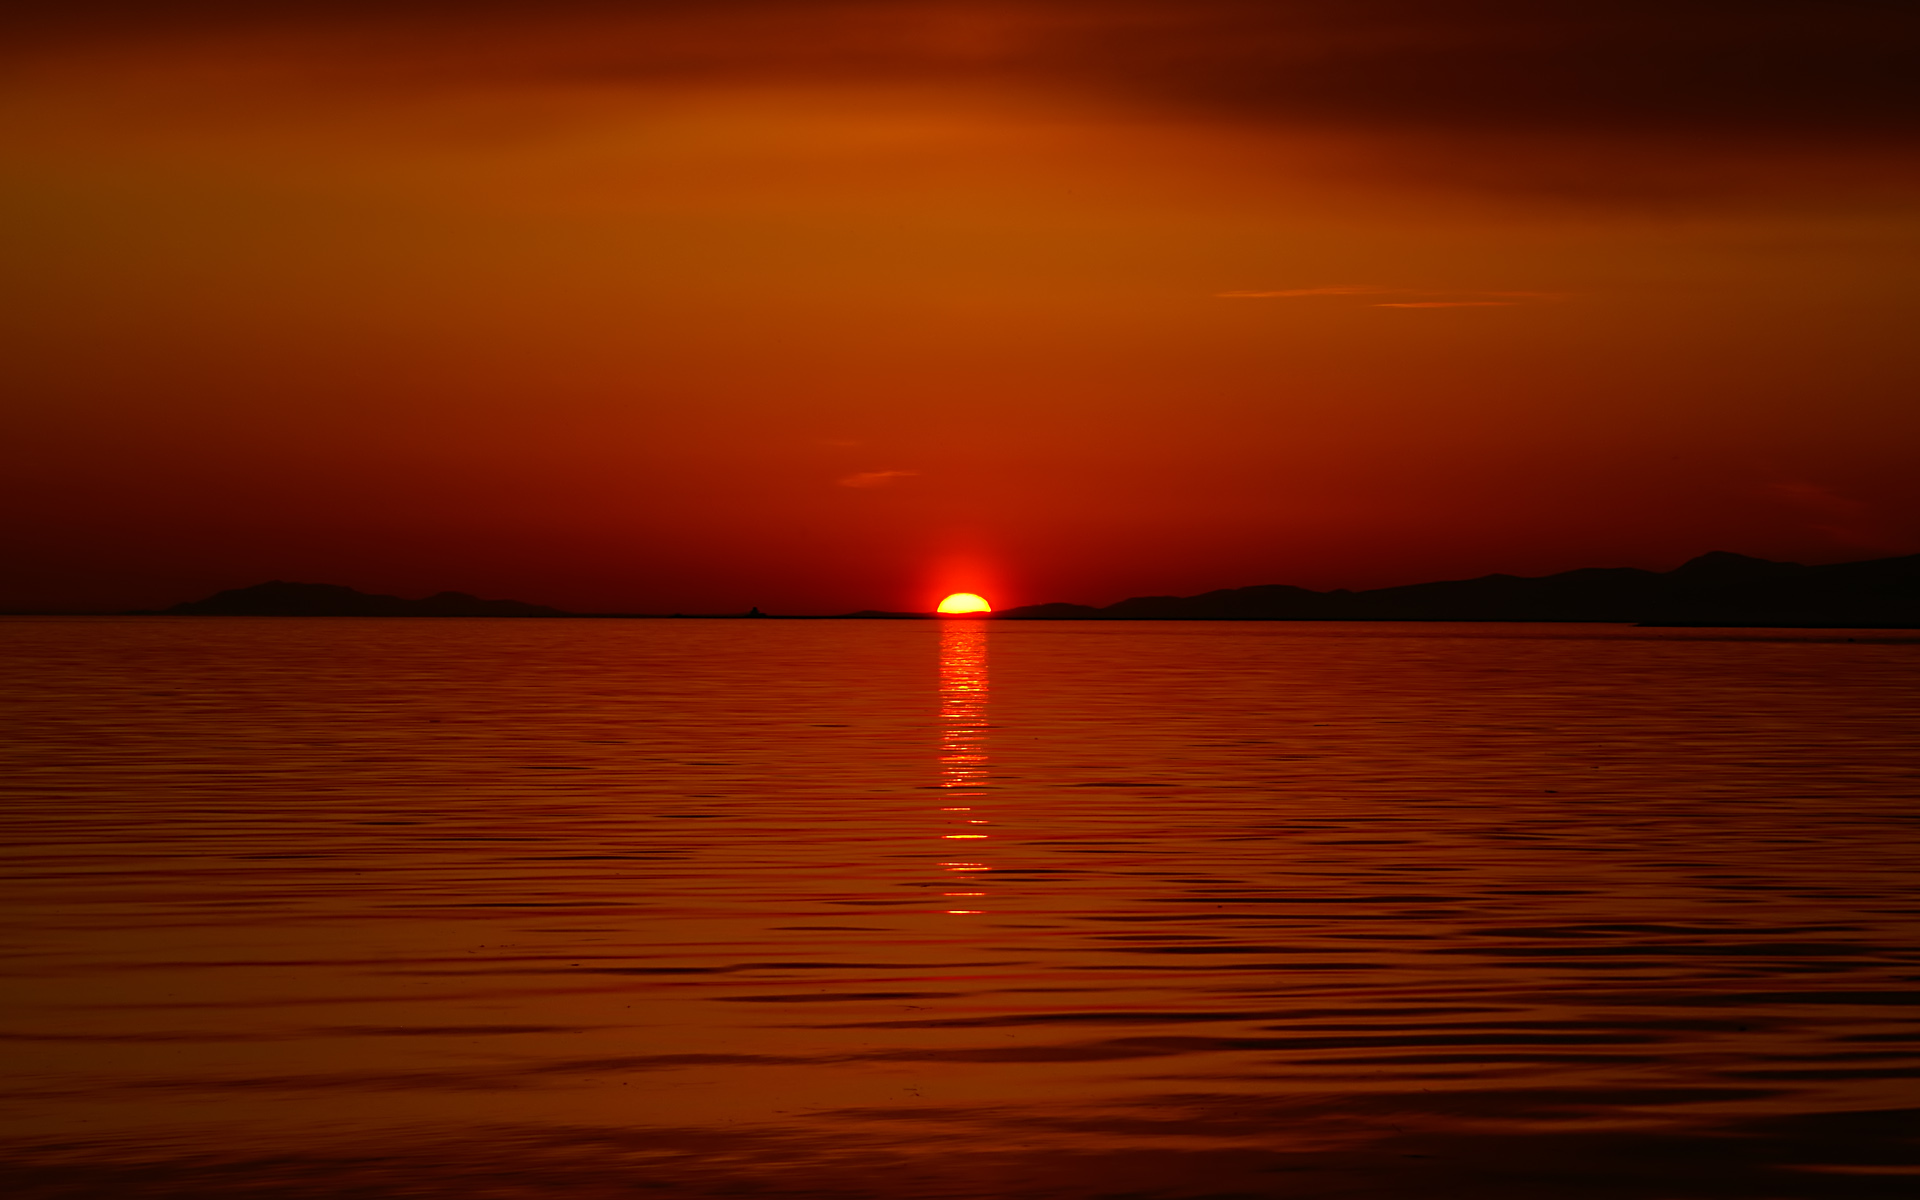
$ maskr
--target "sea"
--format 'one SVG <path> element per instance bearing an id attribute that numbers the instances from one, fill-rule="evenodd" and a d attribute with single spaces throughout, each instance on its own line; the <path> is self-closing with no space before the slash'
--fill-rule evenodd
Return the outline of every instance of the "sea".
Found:
<path id="1" fill-rule="evenodd" d="M 545 620 L 0 618 L 0 918 L 0 1190 L 13 1199 L 725 1197 L 998 1200 L 1233 1197 L 1524 1200 L 1906 1200 L 1920 1193 L 1920 641 L 1914 632 L 1670 629 L 1596 625 L 780 620 Z"/>

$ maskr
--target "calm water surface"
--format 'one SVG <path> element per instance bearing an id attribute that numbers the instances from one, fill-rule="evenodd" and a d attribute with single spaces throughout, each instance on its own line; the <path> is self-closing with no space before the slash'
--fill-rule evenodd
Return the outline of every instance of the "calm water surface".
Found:
<path id="1" fill-rule="evenodd" d="M 1619 627 L 1153 623 L 12 619 L 0 621 L 7 847 L 2 1182 L 14 1197 L 748 1196 L 949 1197 L 1908 1197 L 1920 1191 L 1920 822 L 1920 644 L 1900 635 L 1627 630 Z"/>

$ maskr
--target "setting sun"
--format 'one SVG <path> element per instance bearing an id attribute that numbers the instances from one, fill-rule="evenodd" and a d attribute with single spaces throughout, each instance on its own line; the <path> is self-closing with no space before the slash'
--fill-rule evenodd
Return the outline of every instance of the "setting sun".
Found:
<path id="1" fill-rule="evenodd" d="M 937 611 L 942 614 L 951 615 L 982 614 L 991 612 L 991 606 L 983 597 L 972 593 L 956 593 L 948 596 L 939 603 Z"/>

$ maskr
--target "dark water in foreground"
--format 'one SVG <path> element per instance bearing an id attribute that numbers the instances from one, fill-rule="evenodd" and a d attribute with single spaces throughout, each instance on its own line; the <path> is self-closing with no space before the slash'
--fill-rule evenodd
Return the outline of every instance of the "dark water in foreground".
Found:
<path id="1" fill-rule="evenodd" d="M 1634 631 L 1611 627 L 799 622 L 13 619 L 0 622 L 7 872 L 0 1186 L 14 1197 L 1069 1197 L 1880 1198 L 1920 1193 L 1920 741 L 1920 646 L 1898 636 Z"/>

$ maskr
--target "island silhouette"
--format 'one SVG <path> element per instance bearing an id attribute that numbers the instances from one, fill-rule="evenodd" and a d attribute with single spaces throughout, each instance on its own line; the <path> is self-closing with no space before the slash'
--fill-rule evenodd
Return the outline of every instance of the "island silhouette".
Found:
<path id="1" fill-rule="evenodd" d="M 1192 596 L 1141 596 L 1100 607 L 1061 602 L 1018 607 L 991 614 L 991 620 L 1152 620 L 1576 622 L 1679 626 L 1838 628 L 1920 628 L 1920 555 L 1811 566 L 1717 551 L 1698 556 L 1669 572 L 1630 568 L 1586 568 L 1531 578 L 1503 574 L 1367 590 L 1319 591 L 1279 584 L 1223 589 Z M 173 606 L 160 615 L 217 616 L 647 618 L 774 618 L 756 607 L 745 613 L 701 614 L 580 613 L 514 600 L 488 600 L 453 591 L 415 600 L 363 592 L 340 585 L 272 581 Z M 936 619 L 935 613 L 865 610 L 823 617 L 786 617 L 782 619 Z"/>
<path id="2" fill-rule="evenodd" d="M 1718 551 L 1697 556 L 1671 572 L 1656 572 L 1633 568 L 1585 568 L 1539 577 L 1503 575 L 1357 591 L 1315 591 L 1283 584 L 1212 591 L 1191 597 L 1137 596 L 1102 608 L 1056 603 L 1021 607 L 994 614 L 1002 620 L 1267 620 L 1589 622 L 1681 626 L 1920 628 L 1920 554 L 1811 567 Z"/>
<path id="3" fill-rule="evenodd" d="M 248 587 L 223 591 L 202 600 L 180 604 L 164 610 L 164 615 L 215 616 L 345 616 L 368 617 L 562 617 L 574 615 L 556 608 L 512 600 L 487 600 L 451 590 L 413 601 L 389 595 L 364 593 L 342 585 L 288 582 L 276 580 Z"/>

